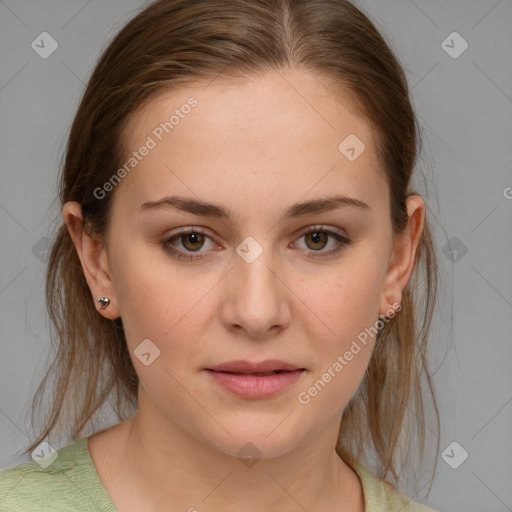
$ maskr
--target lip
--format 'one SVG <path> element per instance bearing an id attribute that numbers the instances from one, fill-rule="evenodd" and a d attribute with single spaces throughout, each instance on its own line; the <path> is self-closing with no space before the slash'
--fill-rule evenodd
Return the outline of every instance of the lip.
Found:
<path id="1" fill-rule="evenodd" d="M 300 378 L 305 369 L 279 360 L 268 360 L 259 363 L 244 361 L 231 361 L 209 368 L 205 369 L 215 382 L 222 387 L 232 393 L 240 397 L 251 399 L 261 399 L 270 397 L 277 394 L 293 384 Z M 267 374 L 270 372 L 279 372 L 277 373 Z"/>
<path id="2" fill-rule="evenodd" d="M 260 362 L 253 362 L 242 360 L 237 360 L 233 361 L 229 361 L 206 369 L 208 370 L 228 372 L 245 373 L 270 372 L 271 371 L 292 371 L 302 369 L 301 367 L 279 360 L 267 360 Z"/>

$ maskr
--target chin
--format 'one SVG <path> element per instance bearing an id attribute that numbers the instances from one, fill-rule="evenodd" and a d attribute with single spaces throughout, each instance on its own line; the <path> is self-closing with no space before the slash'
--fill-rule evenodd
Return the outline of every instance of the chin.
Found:
<path id="1" fill-rule="evenodd" d="M 274 418 L 268 422 L 261 422 L 261 413 L 259 424 L 245 425 L 241 422 L 223 424 L 229 434 L 222 430 L 222 435 L 207 436 L 203 439 L 215 449 L 230 456 L 239 458 L 244 463 L 250 461 L 245 465 L 249 465 L 262 458 L 269 459 L 281 456 L 297 448 L 301 441 L 291 429 L 287 421 L 281 422 L 287 416 L 282 414 L 277 422 Z"/>
<path id="2" fill-rule="evenodd" d="M 265 459 L 270 459 L 281 456 L 291 451 L 296 447 L 296 442 L 277 438 L 272 440 L 266 438 L 266 434 L 262 433 L 260 437 L 256 436 L 241 435 L 237 437 L 230 438 L 229 442 L 221 444 L 215 444 L 216 449 L 230 456 L 238 458 L 240 462 L 249 467 L 255 464 L 260 460 Z"/>

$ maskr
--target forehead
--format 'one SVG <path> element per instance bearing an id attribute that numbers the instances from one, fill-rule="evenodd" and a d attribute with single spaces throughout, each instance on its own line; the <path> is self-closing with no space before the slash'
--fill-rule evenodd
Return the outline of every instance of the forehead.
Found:
<path id="1" fill-rule="evenodd" d="M 177 193 L 225 202 L 225 196 L 240 198 L 240 205 L 280 194 L 292 203 L 310 193 L 316 197 L 326 193 L 337 192 L 356 197 L 368 203 L 382 201 L 383 174 L 376 156 L 373 134 L 367 119 L 358 112 L 349 96 L 314 74 L 290 69 L 284 73 L 270 72 L 257 77 L 234 83 L 217 81 L 187 85 L 161 93 L 147 102 L 129 119 L 124 136 L 124 147 L 127 158 L 144 146 L 151 147 L 123 181 L 124 195 L 139 204 Z M 356 149 L 356 159 L 347 158 L 347 144 Z M 227 205 L 236 210 L 235 203 Z"/>

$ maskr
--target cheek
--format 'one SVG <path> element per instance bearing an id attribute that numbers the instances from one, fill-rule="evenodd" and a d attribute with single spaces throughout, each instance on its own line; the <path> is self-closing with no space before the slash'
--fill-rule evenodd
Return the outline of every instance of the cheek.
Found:
<path id="1" fill-rule="evenodd" d="M 205 332 L 205 326 L 213 325 L 213 310 L 209 291 L 214 287 L 218 277 L 205 274 L 203 278 L 191 281 L 179 266 L 166 265 L 165 255 L 158 254 L 159 248 L 143 248 L 136 250 L 133 245 L 131 250 L 117 253 L 124 255 L 113 264 L 116 271 L 114 281 L 129 350 L 132 355 L 142 341 L 148 339 L 160 349 L 160 363 L 165 362 L 165 368 L 175 367 L 178 372 L 183 368 L 192 368 L 203 357 Z M 137 370 L 142 367 L 135 361 Z"/>
<path id="2" fill-rule="evenodd" d="M 325 279 L 312 276 L 310 280 L 301 279 L 299 292 L 306 309 L 311 331 L 309 338 L 314 340 L 320 337 L 324 340 L 323 347 L 330 347 L 330 351 L 343 348 L 352 338 L 356 338 L 359 333 L 377 321 L 381 283 L 381 271 L 375 260 L 364 265 L 359 263 L 340 265 L 340 270 L 326 274 Z"/>
<path id="3" fill-rule="evenodd" d="M 328 278 L 319 285 L 318 279 L 302 280 L 300 293 L 307 307 L 304 311 L 303 326 L 307 331 L 308 352 L 314 356 L 315 363 L 309 381 L 300 390 L 305 393 L 299 403 L 304 404 L 309 401 L 316 407 L 334 406 L 333 414 L 339 412 L 338 408 L 344 407 L 357 389 L 366 370 L 375 345 L 381 275 L 378 263 L 374 259 L 363 266 L 359 263 L 348 262 L 337 274 L 330 273 Z"/>
<path id="4" fill-rule="evenodd" d="M 113 242 L 113 256 L 111 267 L 113 281 L 128 344 L 132 353 L 134 347 L 144 339 L 148 338 L 154 340 L 160 338 L 165 326 L 171 323 L 172 319 L 169 315 L 174 311 L 173 296 L 171 292 L 171 286 L 165 286 L 168 277 L 162 275 L 161 264 L 155 261 L 158 248 L 154 248 L 150 251 L 139 242 L 132 240 L 125 234 L 123 238 L 121 236 Z M 167 282 L 172 283 L 172 279 Z"/>

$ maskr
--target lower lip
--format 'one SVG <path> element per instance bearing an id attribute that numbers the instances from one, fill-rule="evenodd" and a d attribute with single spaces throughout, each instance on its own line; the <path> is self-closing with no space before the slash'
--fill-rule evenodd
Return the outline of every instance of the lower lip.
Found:
<path id="1" fill-rule="evenodd" d="M 276 394 L 296 382 L 305 370 L 286 371 L 266 376 L 261 376 L 246 374 L 239 374 L 209 370 L 207 371 L 217 383 L 226 389 L 235 394 L 242 397 L 256 399 L 266 398 Z"/>

